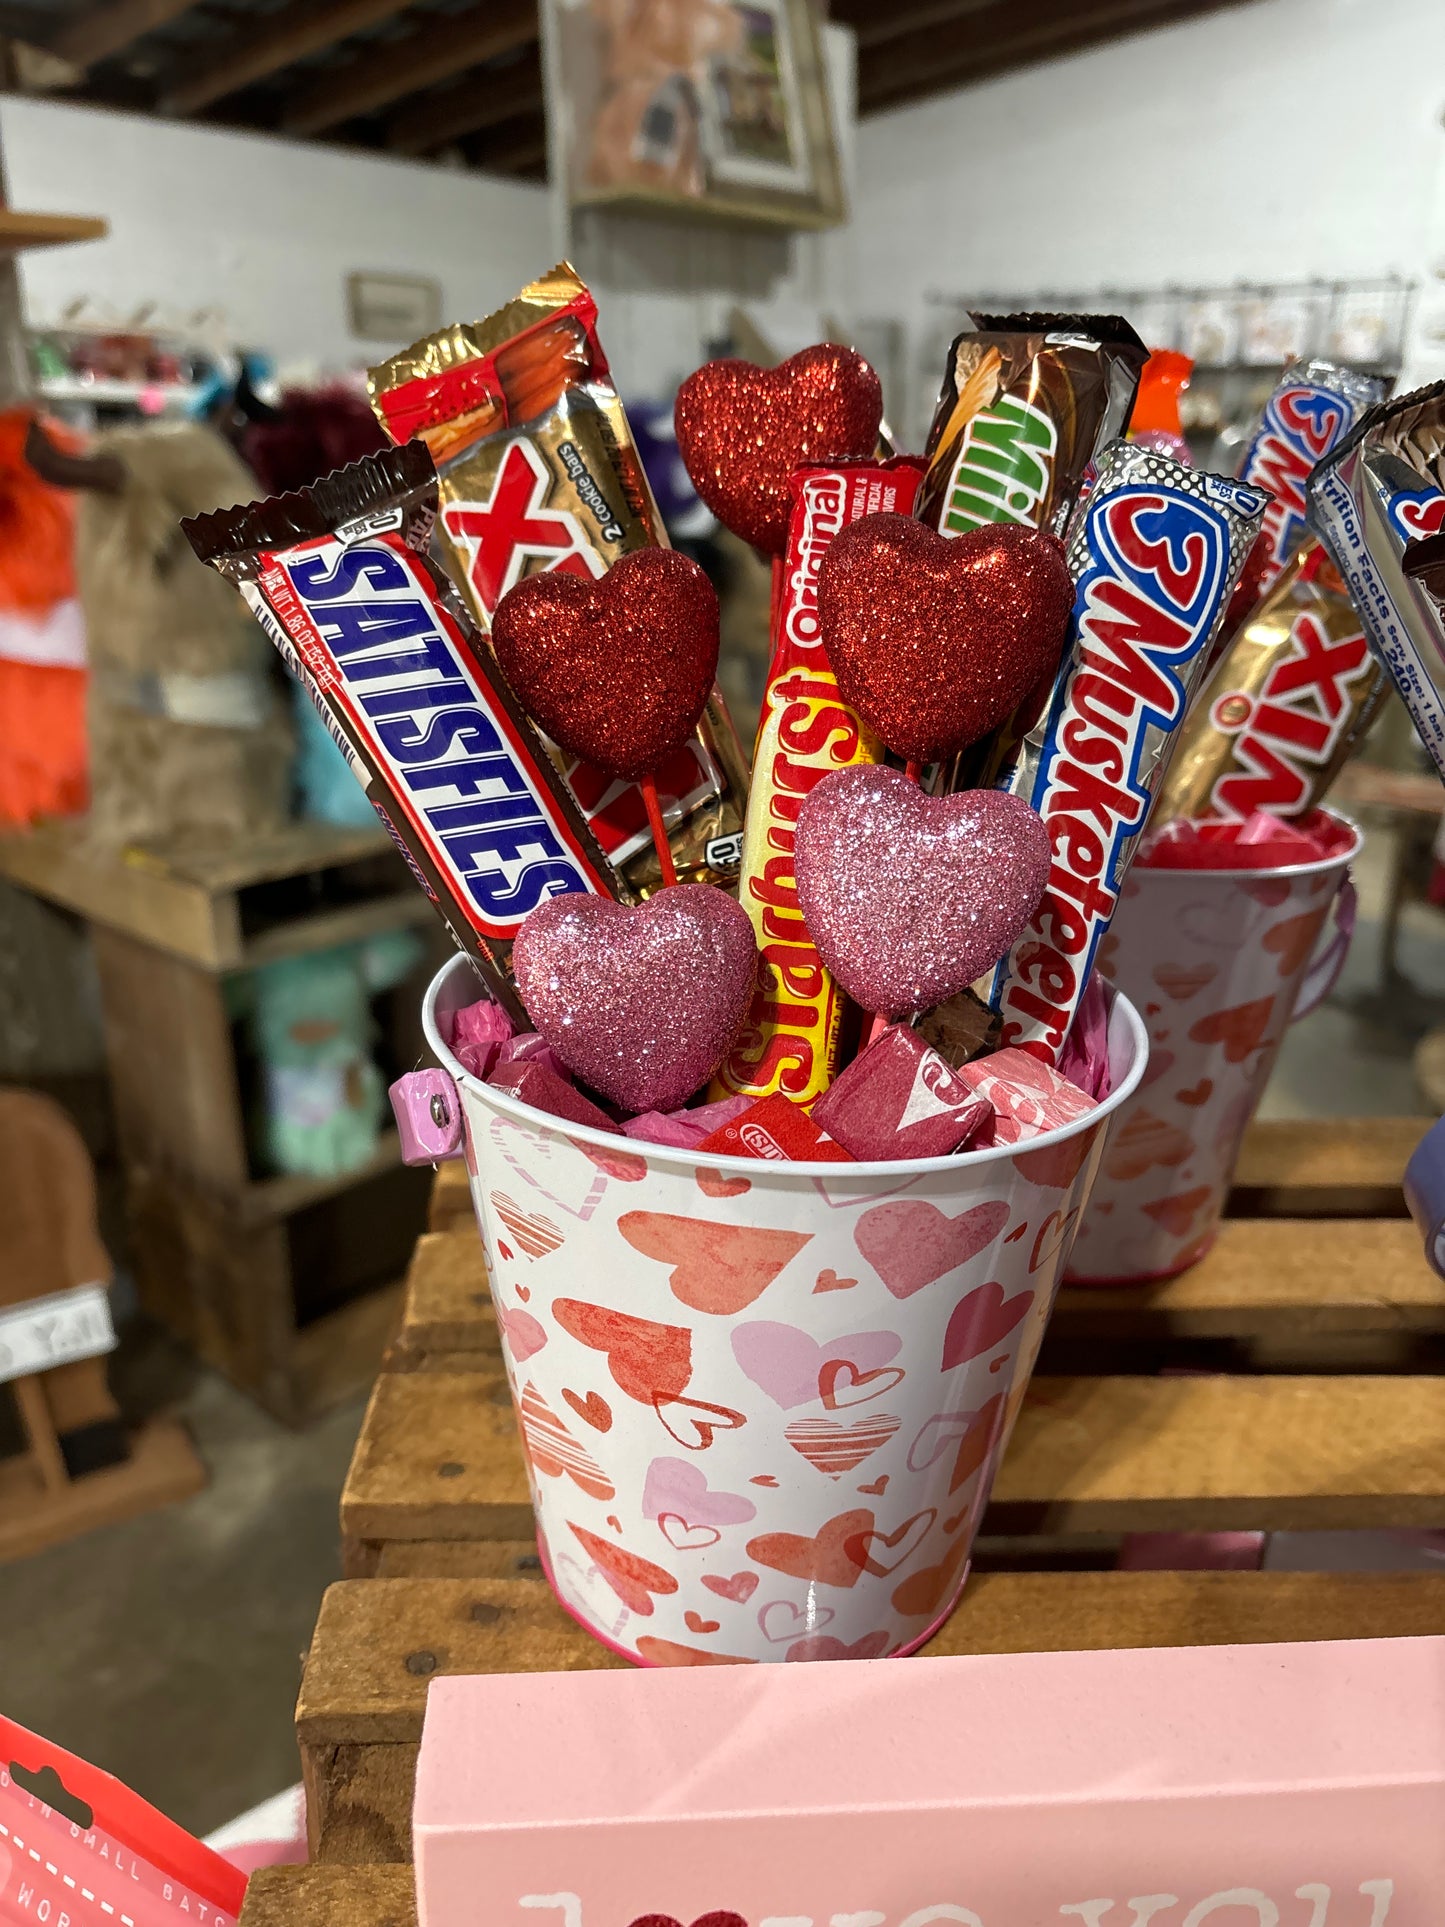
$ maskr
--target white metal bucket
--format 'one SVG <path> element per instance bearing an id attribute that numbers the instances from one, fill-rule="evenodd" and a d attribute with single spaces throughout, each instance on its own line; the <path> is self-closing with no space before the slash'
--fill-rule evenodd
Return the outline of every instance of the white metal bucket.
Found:
<path id="1" fill-rule="evenodd" d="M 461 1094 L 469 1172 L 529 1471 L 542 1555 L 557 1597 L 595 1635 L 631 1659 L 659 1665 L 881 1656 L 913 1650 L 952 1608 L 964 1583 L 974 1532 L 1034 1361 L 1112 1113 L 1128 1100 L 1143 1072 L 1148 1044 L 1126 999 L 1110 992 L 1111 1096 L 1081 1123 L 1017 1146 L 940 1159 L 859 1165 L 774 1163 L 692 1153 L 565 1124 L 470 1076 L 445 1047 L 450 1015 L 480 994 L 469 964 L 457 958 L 432 982 L 425 1005 L 426 1037 Z"/>

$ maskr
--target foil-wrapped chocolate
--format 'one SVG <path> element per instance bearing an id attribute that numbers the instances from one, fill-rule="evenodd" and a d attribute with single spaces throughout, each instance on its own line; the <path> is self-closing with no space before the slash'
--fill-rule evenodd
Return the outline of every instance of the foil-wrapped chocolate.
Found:
<path id="1" fill-rule="evenodd" d="M 1445 528 L 1445 381 L 1385 402 L 1370 411 L 1309 476 L 1309 520 L 1331 552 L 1376 653 L 1393 680 L 1430 755 L 1445 775 L 1445 658 L 1438 610 L 1421 577 L 1404 571 L 1406 546 Z"/>
<path id="2" fill-rule="evenodd" d="M 1245 821 L 1257 810 L 1288 819 L 1314 809 L 1375 718 L 1389 682 L 1369 648 L 1363 626 L 1340 577 L 1317 540 L 1308 539 L 1286 565 L 1252 615 L 1226 645 L 1188 711 L 1167 774 L 1152 811 L 1151 829 L 1179 819 Z"/>
<path id="3" fill-rule="evenodd" d="M 1315 358 L 1289 364 L 1265 405 L 1238 472 L 1241 480 L 1271 492 L 1258 541 L 1243 569 L 1225 621 L 1225 638 L 1269 589 L 1302 543 L 1307 531 L 1307 485 L 1312 468 L 1338 444 L 1367 409 L 1385 397 L 1386 381 Z"/>
<path id="4" fill-rule="evenodd" d="M 924 454 L 928 464 L 915 512 L 946 537 L 1001 520 L 1048 530 L 1062 538 L 1090 465 L 1102 447 L 1124 432 L 1148 350 L 1129 324 L 1117 316 L 1026 314 L 998 316 L 972 314 L 974 328 L 954 340 Z"/>
<path id="5" fill-rule="evenodd" d="M 413 442 L 338 470 L 307 490 L 190 519 L 181 525 L 197 556 L 235 584 L 282 657 L 303 684 L 424 892 L 477 966 L 491 995 L 521 1028 L 528 1024 L 511 971 L 511 946 L 525 916 L 544 899 L 569 892 L 620 895 L 617 878 L 568 793 L 541 739 L 516 702 L 452 586 L 427 553 L 437 506 L 437 477 L 425 445 Z"/>
<path id="6" fill-rule="evenodd" d="M 1070 536 L 1069 565 L 1077 587 L 1071 631 L 1052 696 L 1005 785 L 1033 805 L 1048 828 L 1053 854 L 1048 881 L 1035 918 L 994 972 L 988 1000 L 1002 1015 L 1001 1042 L 1055 1064 L 1175 743 L 1188 703 L 1267 502 L 1263 490 L 1193 469 L 1138 445 L 1116 442 L 1101 456 L 1096 480 Z"/>
<path id="7" fill-rule="evenodd" d="M 442 328 L 368 371 L 372 407 L 395 442 L 420 438 L 430 450 L 440 479 L 437 550 L 485 635 L 500 598 L 520 579 L 549 570 L 596 578 L 627 552 L 668 541 L 598 338 L 596 302 L 574 269 L 562 262 L 485 320 Z M 679 881 L 729 881 L 737 875 L 747 788 L 746 764 L 720 692 L 715 690 L 696 733 L 654 772 Z M 603 849 L 630 884 L 646 891 L 661 881 L 640 788 L 558 754 L 566 782 Z"/>

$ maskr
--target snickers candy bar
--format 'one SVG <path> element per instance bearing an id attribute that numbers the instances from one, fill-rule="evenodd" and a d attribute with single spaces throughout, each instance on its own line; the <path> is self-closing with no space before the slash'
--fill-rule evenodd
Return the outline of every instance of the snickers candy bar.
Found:
<path id="1" fill-rule="evenodd" d="M 1445 381 L 1393 399 L 1371 410 L 1309 476 L 1309 521 L 1329 549 L 1368 634 L 1372 648 L 1394 682 L 1431 757 L 1445 775 L 1445 653 L 1442 649 L 1440 612 L 1421 575 L 1404 569 L 1406 547 L 1445 528 Z"/>
<path id="2" fill-rule="evenodd" d="M 235 583 L 270 639 L 306 689 L 412 871 L 459 943 L 477 962 L 488 991 L 522 1029 L 527 1021 L 511 975 L 511 943 L 528 912 L 546 898 L 574 891 L 617 896 L 618 880 L 560 779 L 542 741 L 512 696 L 451 586 L 426 557 L 437 501 L 435 472 L 425 444 L 415 442 L 341 469 L 305 491 L 188 520 L 181 525 L 198 557 Z"/>
<path id="3" fill-rule="evenodd" d="M 1048 880 L 1035 917 L 994 973 L 988 1000 L 1001 1016 L 1000 1044 L 1056 1062 L 1143 828 L 1194 688 L 1265 507 L 1264 491 L 1190 468 L 1140 445 L 1114 443 L 1101 457 L 1098 476 L 1071 536 L 1068 559 L 1076 590 L 1071 630 L 1051 699 L 1004 786 L 1028 801 L 1045 822 L 1053 849 Z"/>

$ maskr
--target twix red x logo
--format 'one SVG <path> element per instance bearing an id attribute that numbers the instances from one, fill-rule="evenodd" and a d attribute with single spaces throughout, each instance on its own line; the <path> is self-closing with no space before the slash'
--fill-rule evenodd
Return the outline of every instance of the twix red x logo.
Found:
<path id="1" fill-rule="evenodd" d="M 506 447 L 489 499 L 484 502 L 452 501 L 441 508 L 442 527 L 464 557 L 475 598 L 489 619 L 501 598 L 527 571 L 528 562 L 540 560 L 546 571 L 561 571 L 585 577 L 600 577 L 604 571 L 604 559 L 588 544 L 579 518 L 566 509 L 547 506 L 553 480 L 543 456 L 528 439 L 518 438 Z"/>

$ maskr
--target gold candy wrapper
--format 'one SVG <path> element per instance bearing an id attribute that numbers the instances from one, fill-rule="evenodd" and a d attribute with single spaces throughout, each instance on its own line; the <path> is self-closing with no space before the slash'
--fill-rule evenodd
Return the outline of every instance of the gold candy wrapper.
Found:
<path id="1" fill-rule="evenodd" d="M 438 471 L 441 499 L 434 544 L 485 635 L 500 598 L 529 575 L 556 570 L 595 579 L 627 552 L 668 541 L 597 335 L 596 301 L 573 269 L 563 262 L 486 320 L 444 327 L 368 372 L 372 406 L 393 442 L 425 441 Z M 679 880 L 727 883 L 737 878 L 747 791 L 746 762 L 720 693 L 715 690 L 695 735 L 654 773 Z M 661 882 L 640 788 L 557 753 L 564 779 L 610 861 L 633 888 L 645 892 Z"/>
<path id="2" fill-rule="evenodd" d="M 1255 810 L 1290 819 L 1315 808 L 1373 721 L 1386 692 L 1389 679 L 1371 654 L 1361 623 L 1339 575 L 1319 543 L 1310 539 L 1283 568 L 1273 587 L 1226 648 L 1188 712 L 1151 821 L 1157 826 L 1180 819 L 1246 820 Z"/>

